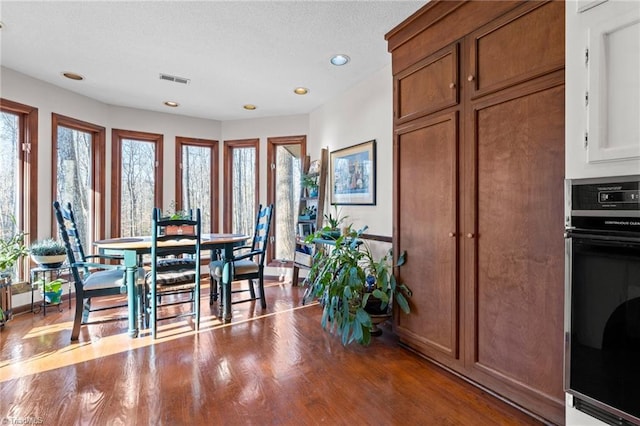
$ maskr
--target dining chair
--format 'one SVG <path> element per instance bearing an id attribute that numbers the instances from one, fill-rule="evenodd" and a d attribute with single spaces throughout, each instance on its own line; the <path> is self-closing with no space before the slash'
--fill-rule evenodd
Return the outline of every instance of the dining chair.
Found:
<path id="1" fill-rule="evenodd" d="M 249 292 L 250 296 L 244 299 L 232 300 L 232 304 L 256 300 L 254 279 L 258 281 L 261 305 L 264 310 L 267 306 L 264 291 L 264 265 L 268 244 L 273 208 L 272 204 L 265 207 L 259 206 L 251 245 L 236 247 L 232 260 L 231 277 L 227 288 L 233 293 Z M 210 292 L 210 305 L 217 300 L 219 294 L 223 294 L 222 287 L 223 268 L 225 263 L 224 259 L 211 261 L 209 266 L 211 279 Z M 248 280 L 248 288 L 244 289 L 231 290 L 231 282 Z"/>
<path id="2" fill-rule="evenodd" d="M 97 308 L 91 308 L 91 302 L 94 298 L 118 296 L 126 293 L 125 268 L 120 264 L 103 263 L 107 261 L 119 260 L 118 256 L 94 255 L 86 255 L 82 246 L 81 237 L 78 232 L 71 204 L 67 203 L 64 208 L 56 200 L 53 205 L 60 235 L 65 246 L 67 257 L 75 288 L 75 312 L 71 340 L 78 340 L 81 326 L 119 320 L 127 319 L 127 316 L 111 317 L 89 321 L 89 314 L 93 312 L 124 307 L 126 303 L 102 305 Z M 143 277 L 142 269 L 138 273 L 139 278 Z"/>
<path id="3" fill-rule="evenodd" d="M 195 329 L 199 330 L 200 316 L 200 280 L 201 213 L 199 208 L 191 210 L 188 215 L 175 219 L 163 217 L 160 208 L 154 208 L 152 216 L 151 257 L 151 270 L 145 276 L 146 314 L 147 323 L 151 326 L 153 339 L 157 337 L 157 321 L 187 316 L 194 317 Z M 187 313 L 178 313 L 168 307 L 188 303 L 192 305 L 191 311 Z M 159 311 L 162 307 L 163 316 L 159 317 Z M 185 293 L 191 297 L 185 299 Z"/>

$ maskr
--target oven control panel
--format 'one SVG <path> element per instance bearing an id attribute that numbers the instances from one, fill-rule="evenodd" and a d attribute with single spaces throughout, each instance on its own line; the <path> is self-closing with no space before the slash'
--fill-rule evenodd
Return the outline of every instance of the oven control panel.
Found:
<path id="1" fill-rule="evenodd" d="M 574 180 L 571 185 L 571 202 L 573 211 L 591 211 L 596 210 L 603 211 L 612 210 L 616 211 L 625 210 L 640 210 L 640 175 L 637 179 L 622 181 L 608 181 L 604 179 L 599 183 L 599 179 L 579 180 Z"/>

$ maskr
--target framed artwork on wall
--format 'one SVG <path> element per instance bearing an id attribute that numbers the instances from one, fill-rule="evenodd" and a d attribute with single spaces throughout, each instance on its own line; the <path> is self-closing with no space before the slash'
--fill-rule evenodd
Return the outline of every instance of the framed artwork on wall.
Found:
<path id="1" fill-rule="evenodd" d="M 376 140 L 371 140 L 354 146 L 330 152 L 330 203 L 338 205 L 376 205 Z"/>

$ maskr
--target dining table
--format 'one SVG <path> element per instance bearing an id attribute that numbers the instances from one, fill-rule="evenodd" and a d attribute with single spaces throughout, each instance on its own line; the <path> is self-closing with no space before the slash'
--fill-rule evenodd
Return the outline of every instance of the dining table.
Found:
<path id="1" fill-rule="evenodd" d="M 122 254 L 124 263 L 128 305 L 128 333 L 130 337 L 137 337 L 142 326 L 144 314 L 141 299 L 144 295 L 144 289 L 138 288 L 136 276 L 141 256 L 151 252 L 152 236 L 134 236 L 132 237 L 119 237 L 95 241 L 94 245 L 101 253 Z M 244 245 L 250 237 L 242 234 L 220 233 L 201 234 L 201 250 L 221 251 L 224 262 L 223 269 L 221 303 L 219 314 L 223 322 L 229 322 L 231 318 L 231 284 L 233 251 L 235 247 Z M 184 239 L 183 244 L 195 244 L 192 240 Z"/>

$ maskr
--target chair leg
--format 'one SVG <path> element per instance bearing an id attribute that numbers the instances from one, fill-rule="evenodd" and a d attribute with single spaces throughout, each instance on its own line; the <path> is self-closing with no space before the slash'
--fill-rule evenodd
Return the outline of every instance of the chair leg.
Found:
<path id="1" fill-rule="evenodd" d="M 264 287 L 264 279 L 262 274 L 261 274 L 258 280 L 259 284 L 260 297 L 262 309 L 266 309 L 267 305 L 266 306 L 266 301 Z"/>
<path id="2" fill-rule="evenodd" d="M 218 300 L 219 293 L 218 282 L 213 276 L 214 275 L 210 275 L 210 294 L 209 305 L 213 305 L 214 302 Z"/>
<path id="3" fill-rule="evenodd" d="M 250 296 L 251 299 L 254 300 L 256 299 L 255 290 L 254 280 L 253 279 L 249 279 L 248 281 Z"/>
<path id="4" fill-rule="evenodd" d="M 89 315 L 91 310 L 91 298 L 87 298 L 83 300 L 82 317 L 82 323 L 84 323 L 88 322 Z"/>
<path id="5" fill-rule="evenodd" d="M 73 327 L 71 335 L 71 340 L 73 341 L 78 340 L 80 332 L 80 328 L 82 323 L 83 312 L 84 302 L 84 298 L 80 295 L 76 294 L 76 305 L 74 319 Z"/>
<path id="6" fill-rule="evenodd" d="M 200 320 L 200 284 L 198 281 L 194 289 L 195 296 L 194 299 L 195 321 L 195 328 L 197 332 L 199 330 Z"/>

